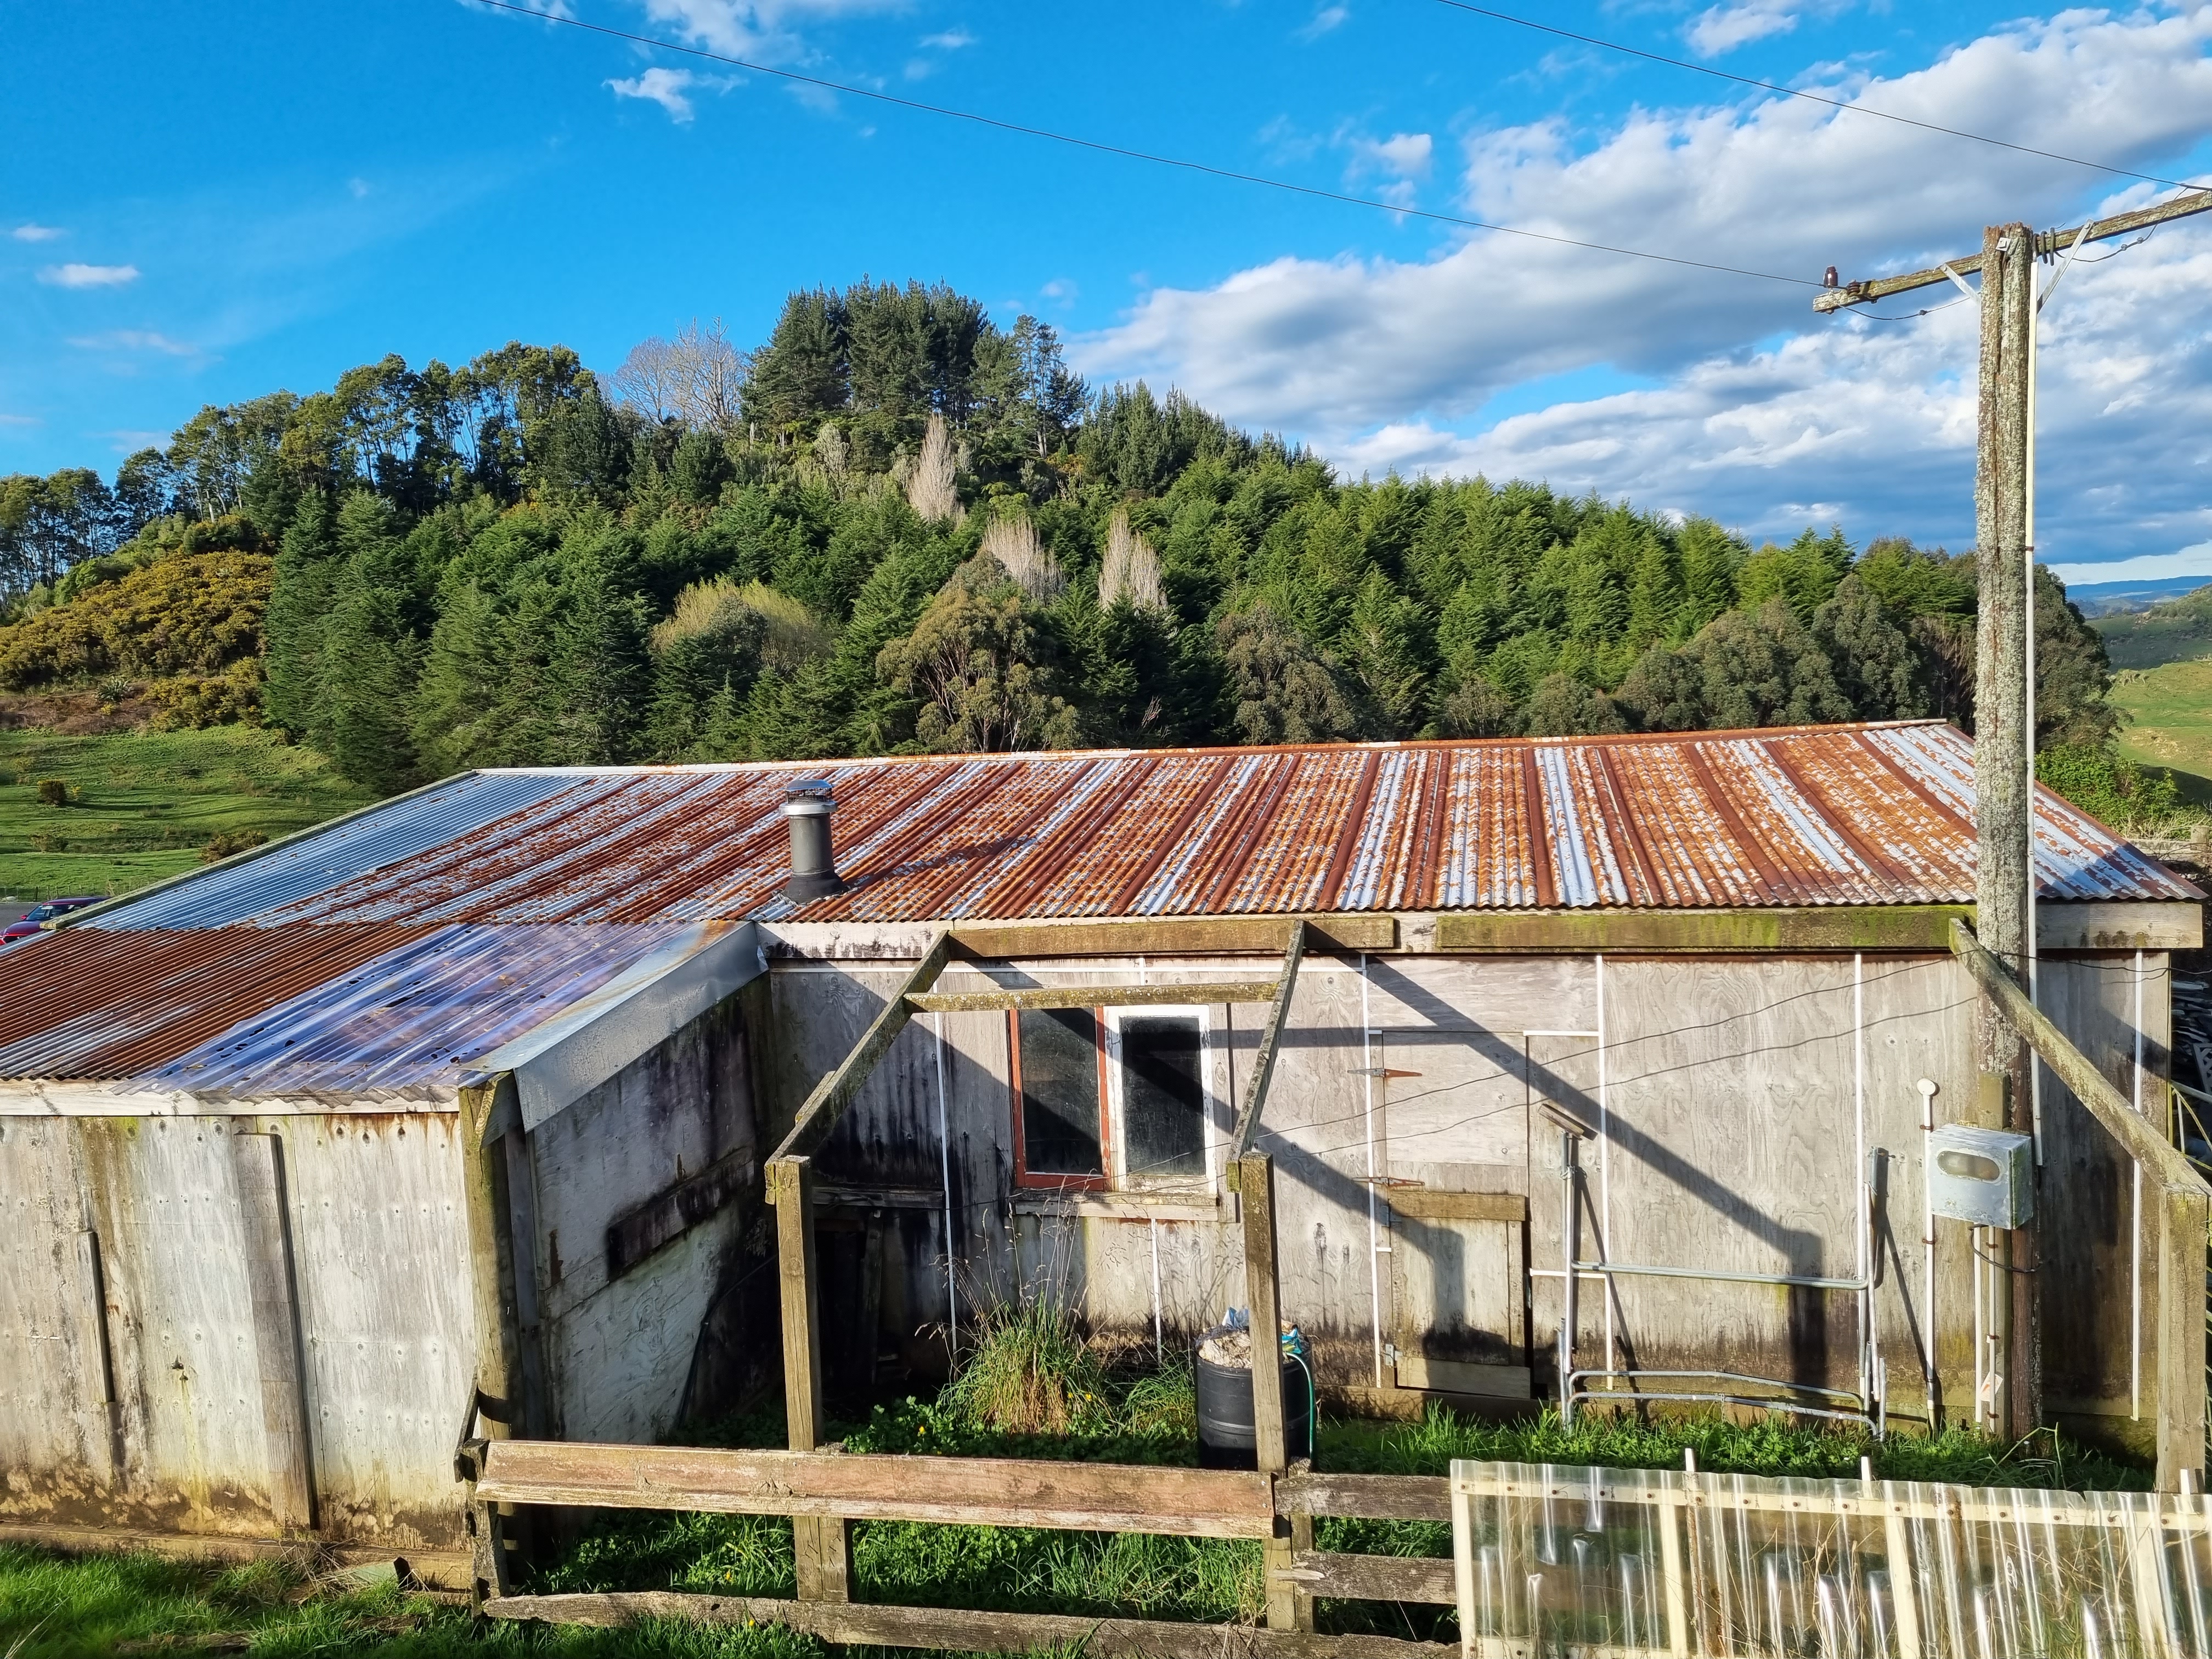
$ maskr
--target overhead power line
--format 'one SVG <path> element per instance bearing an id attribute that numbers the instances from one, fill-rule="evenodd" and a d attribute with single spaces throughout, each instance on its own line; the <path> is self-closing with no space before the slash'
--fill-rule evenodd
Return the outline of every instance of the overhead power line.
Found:
<path id="1" fill-rule="evenodd" d="M 1437 3 L 1458 10 L 1662 64 L 1856 113 L 2136 180 L 2176 188 L 2204 191 L 2211 186 L 2162 178 L 1879 110 L 1860 104 L 1782 85 L 1597 38 L 1458 0 L 1437 0 Z"/>
<path id="2" fill-rule="evenodd" d="M 544 11 L 507 0 L 472 0 L 477 5 L 593 33 L 880 103 L 1111 155 L 1304 196 L 1453 226 L 1684 267 L 1817 289 L 1821 283 L 1807 279 L 1634 248 L 1604 244 L 1407 206 L 1084 137 L 777 68 L 701 48 Z"/>

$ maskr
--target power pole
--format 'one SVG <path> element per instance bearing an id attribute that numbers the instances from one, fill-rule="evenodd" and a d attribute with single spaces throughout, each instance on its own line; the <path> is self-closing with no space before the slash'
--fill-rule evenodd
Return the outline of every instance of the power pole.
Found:
<path id="1" fill-rule="evenodd" d="M 1978 854 L 1975 932 L 1983 944 L 2033 991 L 2035 981 L 2034 890 L 2033 874 L 2033 428 L 2036 319 L 2044 297 L 2037 294 L 2035 264 L 2063 254 L 2069 264 L 2083 245 L 2212 209 L 2212 192 L 2200 189 L 2162 204 L 2039 235 L 2021 222 L 1985 228 L 1981 252 L 1923 271 L 1832 288 L 1813 302 L 1823 313 L 1948 281 L 1972 297 L 1963 276 L 1978 270 L 1980 319 L 1976 498 L 1978 604 L 1975 758 Z M 2042 1400 L 2036 1229 L 2033 1224 L 2010 1232 L 1990 1230 L 1986 1257 L 1978 1245 L 1972 1266 L 1989 1314 L 1985 1352 L 1974 1355 L 1974 1425 L 2016 1440 L 2041 1424 Z M 2039 1083 L 2030 1052 L 1985 996 L 1976 1012 L 1977 1122 L 2036 1135 L 2040 1164 Z"/>

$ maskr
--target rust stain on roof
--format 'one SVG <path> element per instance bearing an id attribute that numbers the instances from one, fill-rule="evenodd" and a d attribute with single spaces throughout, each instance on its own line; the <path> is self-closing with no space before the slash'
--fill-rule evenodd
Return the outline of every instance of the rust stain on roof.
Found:
<path id="1" fill-rule="evenodd" d="M 423 854 L 270 908 L 259 923 L 639 922 L 665 918 L 854 921 L 1281 913 L 1315 908 L 1723 908 L 1971 902 L 1973 885 L 1971 742 L 1948 725 L 1926 723 L 1617 738 L 1234 750 L 939 757 L 815 763 L 836 787 L 837 859 L 849 890 L 794 909 L 781 895 L 788 845 L 780 804 L 788 766 L 596 771 Z M 2047 792 L 2039 792 L 2038 872 L 2048 898 L 2188 898 L 2195 890 Z"/>
<path id="2" fill-rule="evenodd" d="M 425 927 L 368 924 L 339 924 L 310 928 L 232 927 L 203 930 L 118 930 L 81 927 L 60 932 L 0 956 L 0 1077 L 116 1078 L 160 1064 L 249 1018 L 434 931 Z"/>

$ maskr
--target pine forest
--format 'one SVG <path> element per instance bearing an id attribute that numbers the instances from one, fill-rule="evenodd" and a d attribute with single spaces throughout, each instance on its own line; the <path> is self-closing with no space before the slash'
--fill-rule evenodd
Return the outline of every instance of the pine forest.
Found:
<path id="1" fill-rule="evenodd" d="M 949 288 L 870 283 L 791 295 L 769 338 L 746 351 L 714 325 L 646 342 L 612 375 L 595 375 L 568 349 L 510 344 L 457 368 L 389 359 L 347 373 L 331 390 L 209 408 L 107 480 L 91 470 L 0 479 L 0 691 L 90 690 L 170 727 L 259 722 L 318 750 L 363 789 L 391 793 L 470 766 L 795 758 L 890 753 L 1685 730 L 1934 715 L 1972 724 L 1973 560 L 1885 532 L 1855 544 L 1838 526 L 1757 546 L 1717 522 L 1486 478 L 1347 480 L 1297 445 L 1238 431 L 1173 392 L 1085 386 L 1048 325 L 1025 316 L 1006 329 Z M 2104 647 L 2047 573 L 2039 577 L 2037 711 L 2046 749 L 2106 756 L 2116 726 Z"/>

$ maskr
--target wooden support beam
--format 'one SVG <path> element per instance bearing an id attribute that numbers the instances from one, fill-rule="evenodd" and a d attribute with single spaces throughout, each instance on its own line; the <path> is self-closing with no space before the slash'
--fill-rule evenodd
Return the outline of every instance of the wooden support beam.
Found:
<path id="1" fill-rule="evenodd" d="M 2157 1324 L 2156 1440 L 2158 1488 L 2164 1492 L 2181 1491 L 2184 1473 L 2191 1474 L 2195 1490 L 2203 1492 L 2206 1459 L 2206 1295 L 2208 1228 L 2212 1228 L 2212 1198 L 2203 1189 L 2169 1185 L 2160 1196 Z"/>
<path id="2" fill-rule="evenodd" d="M 939 930 L 900 991 L 895 994 L 844 1060 L 813 1090 L 796 1116 L 792 1128 L 773 1155 L 774 1159 L 808 1158 L 820 1150 L 844 1112 L 915 1011 L 910 998 L 931 989 L 950 957 L 952 941 L 950 931 Z"/>
<path id="3" fill-rule="evenodd" d="M 2148 1117 L 2136 1114 L 2127 1099 L 2039 1009 L 2033 1006 L 2008 969 L 1984 949 L 1973 930 L 1960 921 L 1952 927 L 1951 947 L 1979 988 L 2021 1038 L 2132 1158 L 2142 1164 L 2158 1186 L 2181 1186 L 2212 1194 L 2212 1189 L 2183 1153 L 2167 1141 Z"/>
<path id="4" fill-rule="evenodd" d="M 1273 1001 L 1279 990 L 1279 981 L 1272 979 L 1187 983 L 1003 988 L 973 992 L 910 994 L 906 1000 L 915 1012 L 959 1012 L 1018 1009 L 1034 1010 L 1173 1005 L 1209 1006 L 1229 1003 L 1255 1003 Z"/>
<path id="5" fill-rule="evenodd" d="M 487 1448 L 478 1492 L 489 1500 L 594 1508 L 634 1508 L 1024 1527 L 1085 1531 L 1132 1531 L 1179 1536 L 1262 1539 L 1273 1533 L 1275 1511 L 1270 1480 L 1257 1472 L 1065 1462 L 502 1440 Z"/>
<path id="6" fill-rule="evenodd" d="M 2033 252 L 2036 258 L 2063 252 L 2076 242 L 2105 240 L 2212 208 L 2212 193 L 2195 185 L 2194 192 L 2160 204 L 2089 222 L 2087 226 L 2040 233 L 2034 235 Z M 1950 261 L 1948 271 L 1941 267 L 1893 276 L 1857 282 L 1820 294 L 1813 302 L 1815 312 L 1829 312 L 1950 281 L 1952 271 L 1962 276 L 1982 270 L 1985 259 L 1980 253 Z"/>
<path id="7" fill-rule="evenodd" d="M 1233 1128 L 1225 1158 L 1232 1168 L 1244 1160 L 1255 1137 L 1295 991 L 1297 977 L 1308 940 L 1307 927 L 1302 921 L 1292 926 L 1273 1006 L 1263 1031 L 1248 1090 Z"/>
<path id="8" fill-rule="evenodd" d="M 787 1442 L 793 1451 L 812 1452 L 818 1444 L 823 1411 L 818 1289 L 815 1247 L 811 1162 L 809 1158 L 780 1156 L 768 1164 L 768 1186 L 776 1209 L 780 1298 Z M 842 1601 L 852 1599 L 848 1521 L 817 1511 L 793 1516 L 797 1591 L 803 1600 Z"/>
<path id="9" fill-rule="evenodd" d="M 1279 1290 L 1272 1159 L 1263 1154 L 1245 1155 L 1238 1169 L 1249 1324 L 1252 1389 L 1256 1468 L 1263 1476 L 1285 1474 L 1288 1465 L 1280 1345 Z M 1295 1547 L 1296 1516 L 1272 1524 L 1265 1546 L 1267 1617 L 1271 1630 L 1294 1630 L 1310 1624 L 1310 1597 L 1303 1607 L 1294 1582 L 1285 1577 Z"/>
<path id="10" fill-rule="evenodd" d="M 829 1605 L 775 1599 L 643 1592 L 507 1596 L 487 1603 L 483 1612 L 491 1618 L 619 1628 L 653 1619 L 677 1619 L 721 1625 L 778 1624 L 833 1644 L 909 1650 L 1020 1654 L 1044 1650 L 1079 1651 L 1095 1659 L 1460 1659 L 1460 1644 L 1430 1644 L 1375 1635 L 1322 1635 L 1233 1625 L 861 1604 Z"/>
<path id="11" fill-rule="evenodd" d="M 1441 952 L 1517 954 L 1652 953 L 1706 954 L 1886 951 L 1940 951 L 1947 947 L 1951 921 L 1972 917 L 1972 906 L 1837 906 L 1788 908 L 1674 911 L 1455 912 L 1436 918 L 1433 948 Z"/>
<path id="12" fill-rule="evenodd" d="M 1296 1553 L 1285 1576 L 1307 1596 L 1454 1605 L 1457 1599 L 1455 1564 L 1449 1558 L 1413 1558 L 1302 1551 Z"/>
<path id="13" fill-rule="evenodd" d="M 1982 945 L 1972 929 L 1959 922 L 1953 927 L 1953 948 L 1996 1012 L 2152 1179 L 2146 1184 L 2159 1194 L 2159 1302 L 2156 1314 L 2158 1483 L 2162 1491 L 2178 1491 L 2183 1471 L 2202 1472 L 2204 1466 L 2207 1227 L 2212 1214 L 2212 1188 L 2185 1156 L 2168 1141 L 2027 998 L 2008 968 Z"/>
<path id="14" fill-rule="evenodd" d="M 1284 949 L 1289 927 L 1300 921 L 1306 925 L 1310 950 L 1343 953 L 1393 951 L 1398 945 L 1398 921 L 1393 915 L 1361 913 L 1300 916 L 1166 917 L 1112 921 L 963 925 L 953 929 L 955 943 L 963 956 L 978 960 L 1035 959 L 1079 956 L 1190 956 L 1279 953 Z"/>

